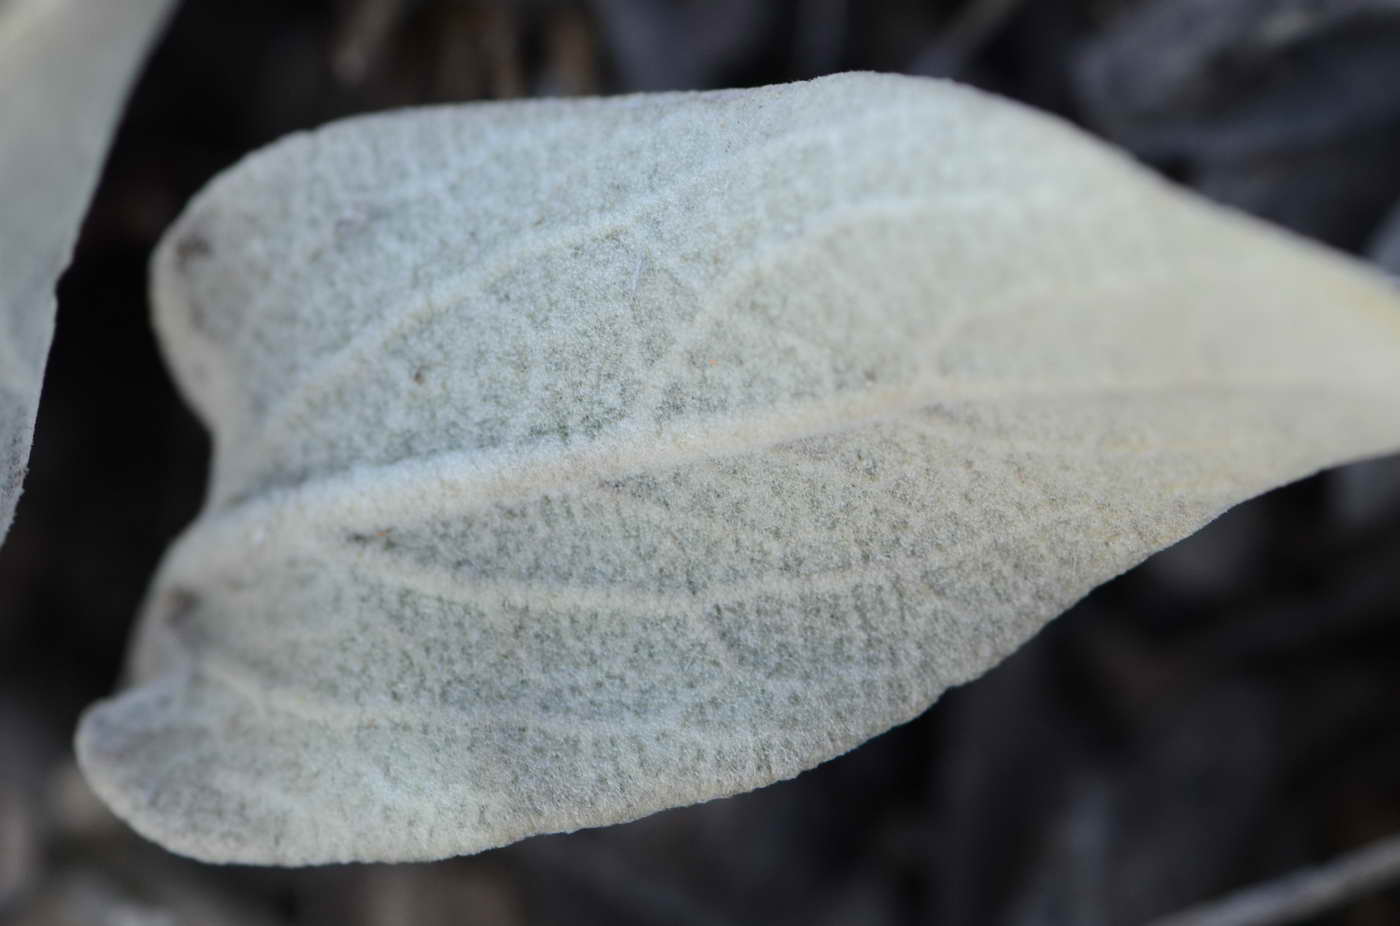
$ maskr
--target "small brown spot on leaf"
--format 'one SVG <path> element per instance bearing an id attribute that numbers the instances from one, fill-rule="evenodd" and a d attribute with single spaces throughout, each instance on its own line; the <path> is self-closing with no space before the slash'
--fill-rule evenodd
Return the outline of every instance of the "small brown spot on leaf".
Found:
<path id="1" fill-rule="evenodd" d="M 213 250 L 211 245 L 205 237 L 195 231 L 182 237 L 176 244 L 175 253 L 177 264 L 181 271 L 185 272 L 192 261 L 207 258 L 212 255 Z"/>
<path id="2" fill-rule="evenodd" d="M 167 592 L 165 613 L 166 624 L 171 632 L 186 645 L 192 645 L 199 636 L 194 619 L 200 603 L 200 596 L 187 588 L 177 587 Z"/>
<path id="3" fill-rule="evenodd" d="M 187 623 L 192 616 L 198 602 L 198 596 L 193 592 L 184 588 L 174 588 L 168 593 L 167 610 L 167 620 L 173 625 Z"/>

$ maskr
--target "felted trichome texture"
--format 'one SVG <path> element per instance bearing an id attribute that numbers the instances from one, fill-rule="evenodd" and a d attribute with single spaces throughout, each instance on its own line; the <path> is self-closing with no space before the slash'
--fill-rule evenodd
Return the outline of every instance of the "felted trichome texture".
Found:
<path id="1" fill-rule="evenodd" d="M 53 334 L 56 280 L 67 264 L 126 91 L 147 46 L 171 4 L 166 0 L 0 0 L 0 540 L 9 529 L 26 470 L 45 361 Z"/>
<path id="2" fill-rule="evenodd" d="M 174 850 L 210 860 L 272 863 L 428 859 L 489 848 L 533 834 L 615 822 L 785 779 L 923 711 L 946 687 L 973 679 L 1091 589 L 1247 497 L 1326 466 L 1400 446 L 1400 301 L 1388 283 L 1355 262 L 1182 194 L 1058 120 L 947 82 L 864 74 L 754 90 L 426 109 L 355 119 L 279 142 L 213 182 L 169 233 L 154 260 L 157 325 L 181 385 L 216 434 L 214 474 L 206 511 L 166 558 L 149 597 L 128 691 L 91 709 L 79 730 L 79 757 L 97 791 L 139 830 Z"/>

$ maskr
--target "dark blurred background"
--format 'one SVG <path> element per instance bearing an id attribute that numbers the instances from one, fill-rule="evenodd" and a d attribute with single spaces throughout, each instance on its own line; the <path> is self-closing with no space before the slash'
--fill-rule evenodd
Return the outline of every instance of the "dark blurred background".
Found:
<path id="1" fill-rule="evenodd" d="M 435 864 L 282 870 L 205 866 L 174 857 L 132 835 L 95 802 L 73 769 L 69 739 L 79 710 L 115 685 L 128 628 L 161 550 L 197 510 L 207 463 L 208 441 L 166 378 L 146 319 L 145 264 L 152 245 L 186 200 L 213 174 L 278 136 L 348 114 L 423 102 L 755 85 L 859 68 L 952 76 L 1063 114 L 1206 194 L 1400 270 L 1400 4 L 1390 0 L 657 0 L 185 0 L 136 88 L 60 296 L 59 318 L 26 491 L 0 557 L 0 921 L 9 924 L 240 924 L 908 924 L 1135 925 L 1234 887 L 1287 873 L 1400 829 L 1400 464 L 1386 460 L 1316 477 L 1240 507 L 1193 538 L 1100 589 L 981 681 L 951 692 L 924 716 L 798 778 L 740 797 Z M 1391 890 L 1306 922 L 1350 926 L 1400 924 L 1400 891 Z"/>

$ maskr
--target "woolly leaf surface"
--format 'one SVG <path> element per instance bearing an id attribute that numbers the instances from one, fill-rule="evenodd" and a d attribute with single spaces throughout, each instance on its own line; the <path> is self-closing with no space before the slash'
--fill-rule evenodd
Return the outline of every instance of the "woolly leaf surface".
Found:
<path id="1" fill-rule="evenodd" d="M 976 677 L 1091 589 L 1254 494 L 1327 466 L 1400 446 L 1400 300 L 1388 282 L 1359 264 L 1185 195 L 1061 122 L 954 84 L 890 76 L 850 75 L 755 90 L 425 109 L 351 120 L 274 144 L 215 181 L 169 233 L 153 264 L 158 326 L 181 385 L 216 435 L 214 475 L 206 510 L 166 558 L 148 600 L 129 690 L 89 711 L 78 736 L 81 760 L 98 792 L 142 832 L 178 851 L 211 860 L 274 863 L 425 859 L 472 852 L 538 833 L 611 823 L 785 779 L 923 711 L 944 689 Z"/>

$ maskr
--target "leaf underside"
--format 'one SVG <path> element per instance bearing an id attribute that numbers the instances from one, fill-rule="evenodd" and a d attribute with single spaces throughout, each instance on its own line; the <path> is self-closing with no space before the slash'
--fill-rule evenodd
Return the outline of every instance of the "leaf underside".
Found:
<path id="1" fill-rule="evenodd" d="M 274 144 L 212 183 L 168 234 L 153 263 L 158 328 L 183 389 L 216 434 L 214 475 L 206 510 L 168 555 L 152 588 L 132 660 L 133 688 L 89 710 L 78 734 L 79 757 L 97 791 L 140 831 L 175 850 L 208 860 L 272 863 L 430 859 L 497 846 L 531 834 L 612 823 L 788 778 L 922 711 L 947 687 L 976 677 L 1091 589 L 1248 497 L 1326 466 L 1400 446 L 1400 306 L 1390 285 L 1358 264 L 1182 194 L 1059 121 L 947 82 L 864 74 L 754 90 L 428 109 L 356 119 Z"/>
<path id="2" fill-rule="evenodd" d="M 170 0 L 0 0 L 0 541 L 8 530 L 20 495 L 28 461 L 45 362 L 53 332 L 56 281 L 69 260 L 129 83 L 170 5 Z"/>

